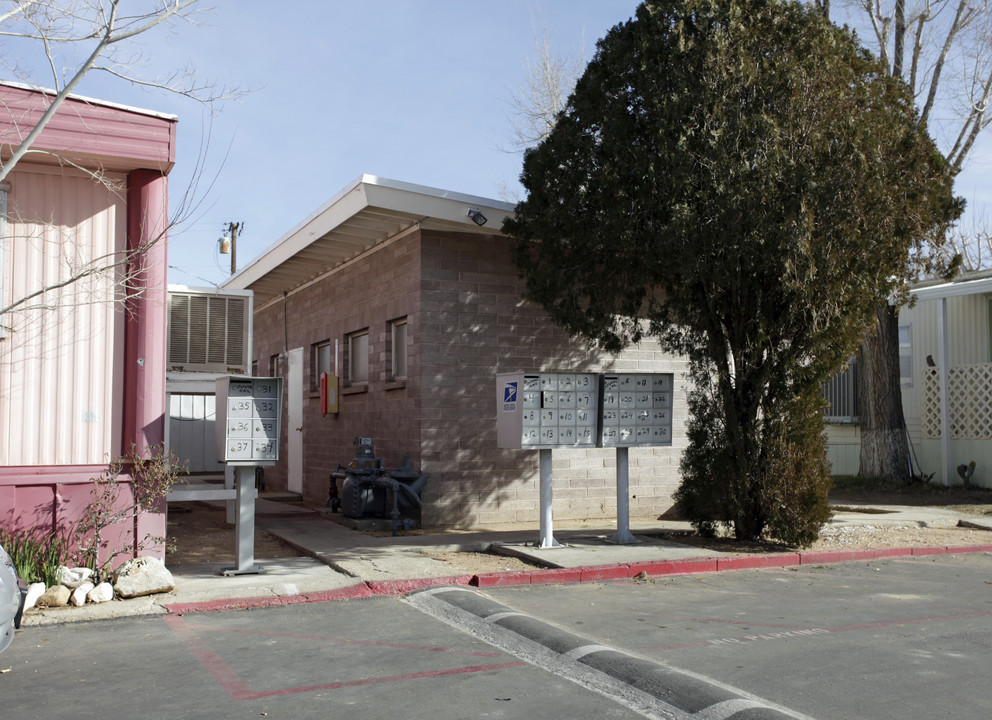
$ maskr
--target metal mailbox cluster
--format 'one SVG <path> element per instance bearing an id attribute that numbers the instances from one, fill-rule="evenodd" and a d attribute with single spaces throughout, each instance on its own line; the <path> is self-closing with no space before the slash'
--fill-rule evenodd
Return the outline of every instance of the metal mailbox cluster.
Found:
<path id="1" fill-rule="evenodd" d="M 278 443 L 280 431 L 283 378 L 246 378 L 224 377 L 217 380 L 216 392 L 218 413 L 216 438 L 218 459 L 229 464 L 256 465 L 262 463 L 270 464 L 278 460 Z"/>
<path id="2" fill-rule="evenodd" d="M 673 374 L 619 373 L 602 374 L 546 372 L 542 373 L 509 373 L 497 375 L 497 434 L 499 447 L 513 449 L 539 449 L 579 447 L 671 446 Z"/>

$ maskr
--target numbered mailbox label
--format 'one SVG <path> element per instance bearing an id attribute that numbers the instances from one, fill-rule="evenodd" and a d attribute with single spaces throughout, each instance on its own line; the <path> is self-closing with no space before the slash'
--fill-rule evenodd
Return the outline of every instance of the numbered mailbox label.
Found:
<path id="1" fill-rule="evenodd" d="M 631 392 L 620 392 L 618 400 L 619 407 L 624 408 L 635 408 L 635 393 Z"/>
<path id="2" fill-rule="evenodd" d="M 254 399 L 253 417 L 266 418 L 277 418 L 279 408 L 275 399 L 259 398 Z"/>
<path id="3" fill-rule="evenodd" d="M 542 374 L 540 377 L 540 386 L 542 391 L 554 391 L 558 389 L 559 385 L 558 374 Z"/>
<path id="4" fill-rule="evenodd" d="M 277 398 L 278 394 L 278 387 L 276 383 L 272 381 L 261 381 L 257 380 L 252 383 L 254 397 L 259 398 Z"/>
<path id="5" fill-rule="evenodd" d="M 539 390 L 526 390 L 523 394 L 523 408 L 541 408 L 541 394 Z"/>
<path id="6" fill-rule="evenodd" d="M 252 440 L 249 438 L 244 440 L 234 439 L 229 439 L 227 448 L 228 452 L 228 460 L 248 460 L 252 459 Z"/>
<path id="7" fill-rule="evenodd" d="M 536 445 L 540 443 L 540 431 L 539 427 L 530 427 L 528 428 L 524 428 L 522 434 L 522 445 L 528 446 L 532 445 Z"/>
<path id="8" fill-rule="evenodd" d="M 652 390 L 655 392 L 669 392 L 672 390 L 671 379 L 671 375 L 656 375 L 652 377 Z"/>
<path id="9" fill-rule="evenodd" d="M 575 388 L 575 376 L 570 374 L 558 374 L 558 389 L 562 391 L 573 391 Z"/>
<path id="10" fill-rule="evenodd" d="M 275 439 L 277 432 L 277 424 L 274 418 L 268 419 L 260 418 L 254 420 L 252 426 L 252 437 L 259 438 Z"/>
<path id="11" fill-rule="evenodd" d="M 227 414 L 228 418 L 253 418 L 253 402 L 250 396 L 247 398 L 229 397 L 227 401 L 228 405 L 228 409 Z"/>
<path id="12" fill-rule="evenodd" d="M 558 425 L 565 425 L 574 426 L 576 423 L 576 410 L 572 409 L 563 409 L 558 411 L 557 416 Z"/>
<path id="13" fill-rule="evenodd" d="M 661 407 L 666 408 L 671 407 L 671 394 L 667 392 L 653 392 L 653 407 Z"/>
<path id="14" fill-rule="evenodd" d="M 542 408 L 554 408 L 558 406 L 558 393 L 555 391 L 546 391 L 542 393 Z"/>
<path id="15" fill-rule="evenodd" d="M 253 442 L 252 459 L 265 460 L 276 459 L 276 444 L 274 440 L 256 439 Z"/>
<path id="16" fill-rule="evenodd" d="M 653 421 L 652 418 L 652 410 L 636 410 L 635 423 L 638 427 L 646 425 L 651 425 Z"/>
<path id="17" fill-rule="evenodd" d="M 652 441 L 659 443 L 668 443 L 671 439 L 671 428 L 666 425 L 662 426 L 656 426 L 652 427 Z"/>
<path id="18" fill-rule="evenodd" d="M 540 422 L 541 426 L 550 426 L 555 424 L 557 419 L 557 413 L 555 409 L 546 409 L 541 411 Z"/>
<path id="19" fill-rule="evenodd" d="M 524 409 L 522 416 L 522 424 L 525 426 L 537 426 L 540 422 L 540 415 L 538 409 Z"/>
<path id="20" fill-rule="evenodd" d="M 584 445 L 594 445 L 596 441 L 595 431 L 595 427 L 590 426 L 576 427 L 577 435 L 577 444 Z"/>
<path id="21" fill-rule="evenodd" d="M 227 436 L 230 438 L 250 438 L 252 435 L 252 423 L 246 419 L 229 419 L 227 427 Z"/>
<path id="22" fill-rule="evenodd" d="M 565 392 L 559 391 L 558 395 L 557 404 L 558 408 L 575 408 L 577 405 L 576 393 L 572 392 Z"/>
<path id="23" fill-rule="evenodd" d="M 524 392 L 539 392 L 542 388 L 540 376 L 534 375 L 524 375 Z"/>

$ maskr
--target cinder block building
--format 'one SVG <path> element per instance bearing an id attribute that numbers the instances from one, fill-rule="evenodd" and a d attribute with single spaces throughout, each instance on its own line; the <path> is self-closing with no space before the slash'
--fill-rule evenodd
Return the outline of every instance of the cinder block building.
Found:
<path id="1" fill-rule="evenodd" d="M 671 508 L 685 436 L 685 362 L 648 341 L 615 357 L 598 351 L 554 326 L 541 308 L 523 299 L 524 285 L 510 259 L 509 242 L 499 232 L 512 204 L 365 175 L 354 181 L 231 278 L 225 287 L 254 291 L 254 375 L 284 376 L 286 391 L 280 462 L 265 475 L 267 489 L 286 489 L 316 502 L 328 497 L 329 473 L 355 456 L 354 437 L 372 437 L 376 453 L 388 467 L 398 466 L 402 455 L 431 476 L 423 495 L 424 526 L 478 526 L 496 523 L 537 521 L 539 510 L 538 451 L 497 449 L 495 388 L 497 372 L 530 371 L 675 373 L 672 446 L 630 450 L 630 509 L 633 516 L 657 515 Z M 557 520 L 616 517 L 615 450 L 591 448 L 553 451 L 554 513 Z M 322 374 L 338 404 L 328 412 L 321 390 Z"/>

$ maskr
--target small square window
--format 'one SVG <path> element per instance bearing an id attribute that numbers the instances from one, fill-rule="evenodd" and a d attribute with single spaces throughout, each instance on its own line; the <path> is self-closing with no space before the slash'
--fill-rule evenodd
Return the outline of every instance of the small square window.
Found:
<path id="1" fill-rule="evenodd" d="M 279 354 L 274 354 L 269 357 L 269 377 L 275 377 L 279 376 Z"/>
<path id="2" fill-rule="evenodd" d="M 368 329 L 348 336 L 348 381 L 351 385 L 367 383 L 369 378 L 369 334 Z"/>
<path id="3" fill-rule="evenodd" d="M 403 379 L 407 378 L 407 318 L 405 317 L 390 322 L 390 373 L 393 380 Z"/>

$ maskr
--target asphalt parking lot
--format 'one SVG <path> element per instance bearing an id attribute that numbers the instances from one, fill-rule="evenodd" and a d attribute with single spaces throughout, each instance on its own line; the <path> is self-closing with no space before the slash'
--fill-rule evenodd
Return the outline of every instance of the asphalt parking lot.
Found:
<path id="1" fill-rule="evenodd" d="M 138 617 L 22 629 L 0 661 L 0 691 L 4 717 L 99 718 L 138 714 L 145 718 L 349 717 L 442 720 L 449 718 L 722 718 L 984 718 L 992 716 L 992 686 L 986 680 L 992 625 L 992 555 L 978 553 L 667 577 L 646 581 L 476 589 L 427 589 L 406 597 L 379 597 L 205 613 Z M 443 618 L 417 605 L 428 597 L 455 608 Z"/>

